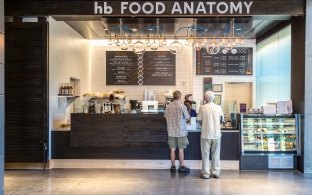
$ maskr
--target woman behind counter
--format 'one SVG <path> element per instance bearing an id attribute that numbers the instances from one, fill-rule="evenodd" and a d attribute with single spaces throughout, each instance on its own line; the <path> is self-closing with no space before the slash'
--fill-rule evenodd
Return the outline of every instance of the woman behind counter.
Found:
<path id="1" fill-rule="evenodd" d="M 196 117 L 197 115 L 195 110 L 193 109 L 192 108 L 192 102 L 189 100 L 185 100 L 184 103 L 185 107 L 186 106 L 189 113 L 190 117 Z"/>

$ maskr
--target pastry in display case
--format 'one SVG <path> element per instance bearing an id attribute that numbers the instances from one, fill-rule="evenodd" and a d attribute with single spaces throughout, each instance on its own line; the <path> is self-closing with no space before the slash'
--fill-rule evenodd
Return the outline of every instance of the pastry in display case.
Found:
<path id="1" fill-rule="evenodd" d="M 267 157 L 266 162 L 263 164 L 268 164 L 268 160 L 273 157 L 283 156 L 284 157 L 288 155 L 294 158 L 293 156 L 297 155 L 299 143 L 299 135 L 298 137 L 299 129 L 299 115 L 295 114 L 291 115 L 274 115 L 252 114 L 241 114 L 240 117 L 240 126 L 241 148 L 241 160 L 243 161 L 247 159 L 251 160 L 254 156 L 255 159 L 259 158 L 259 160 Z"/>

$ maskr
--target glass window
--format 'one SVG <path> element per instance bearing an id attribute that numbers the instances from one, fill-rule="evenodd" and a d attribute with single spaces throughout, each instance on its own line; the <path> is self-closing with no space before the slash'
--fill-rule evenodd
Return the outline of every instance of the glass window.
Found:
<path id="1" fill-rule="evenodd" d="M 290 100 L 291 78 L 291 26 L 287 27 L 258 44 L 257 45 L 257 53 L 256 76 L 256 106 L 259 107 L 269 102 L 273 102 L 286 100 Z"/>

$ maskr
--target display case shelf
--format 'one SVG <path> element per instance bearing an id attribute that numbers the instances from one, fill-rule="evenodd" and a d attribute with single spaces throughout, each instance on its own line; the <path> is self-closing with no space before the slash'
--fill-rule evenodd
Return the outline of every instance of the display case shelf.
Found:
<path id="1" fill-rule="evenodd" d="M 268 133 L 260 132 L 252 132 L 252 134 L 257 135 L 294 135 L 296 134 L 295 130 L 294 132 L 266 132 Z M 244 137 L 245 135 L 248 136 L 249 134 L 244 132 L 243 135 Z"/>

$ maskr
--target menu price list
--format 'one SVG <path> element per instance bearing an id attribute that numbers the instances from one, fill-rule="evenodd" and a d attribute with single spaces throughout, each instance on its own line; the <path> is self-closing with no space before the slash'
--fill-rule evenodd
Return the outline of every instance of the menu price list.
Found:
<path id="1" fill-rule="evenodd" d="M 252 75 L 253 65 L 253 48 L 240 47 L 238 48 L 233 48 L 228 53 L 222 52 L 225 48 L 220 49 L 219 53 L 215 54 L 207 54 L 204 48 L 196 52 L 196 75 Z"/>
<path id="2" fill-rule="evenodd" d="M 148 51 L 141 55 L 137 55 L 130 51 L 106 51 L 106 85 L 139 85 L 139 83 L 143 85 L 175 85 L 176 71 L 176 61 L 175 56 L 168 51 Z"/>

